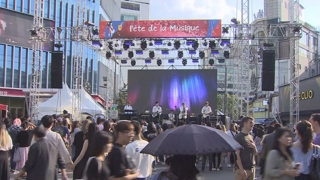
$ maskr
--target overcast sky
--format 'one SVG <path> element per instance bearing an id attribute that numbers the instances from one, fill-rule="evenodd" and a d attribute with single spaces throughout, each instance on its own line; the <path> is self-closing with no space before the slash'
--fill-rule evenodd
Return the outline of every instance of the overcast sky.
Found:
<path id="1" fill-rule="evenodd" d="M 151 0 L 150 5 L 150 19 L 154 20 L 177 19 L 222 19 L 224 24 L 229 24 L 231 19 L 234 17 L 240 19 L 241 15 L 241 0 Z M 320 23 L 319 19 L 320 15 L 320 0 L 300 0 L 300 4 L 305 7 L 303 14 L 303 20 L 307 22 L 316 27 L 320 28 Z M 253 14 L 258 12 L 259 9 L 263 9 L 263 4 L 264 0 L 250 0 L 250 7 L 252 7 L 250 10 L 250 22 L 253 18 Z"/>

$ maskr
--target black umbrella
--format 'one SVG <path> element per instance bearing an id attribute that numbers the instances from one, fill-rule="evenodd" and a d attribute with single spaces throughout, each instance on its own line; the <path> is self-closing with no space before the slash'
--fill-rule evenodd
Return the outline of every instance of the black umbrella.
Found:
<path id="1" fill-rule="evenodd" d="M 155 138 L 140 152 L 142 153 L 154 155 L 195 155 L 208 154 L 222 152 L 232 152 L 243 147 L 238 143 L 231 137 L 225 133 L 223 131 L 206 126 L 192 124 L 178 127 L 174 129 L 166 131 Z"/>

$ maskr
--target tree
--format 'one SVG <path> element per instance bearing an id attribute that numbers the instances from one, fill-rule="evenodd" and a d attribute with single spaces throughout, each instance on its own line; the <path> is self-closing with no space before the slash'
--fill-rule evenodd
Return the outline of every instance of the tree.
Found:
<path id="1" fill-rule="evenodd" d="M 236 98 L 238 97 L 234 95 L 227 94 L 226 103 L 227 103 L 225 112 L 227 113 L 224 113 L 228 116 L 233 118 L 233 119 L 237 117 L 233 117 L 236 113 L 237 115 L 237 109 L 234 108 L 233 102 L 234 100 L 233 101 L 234 96 Z M 224 108 L 223 105 L 224 107 L 224 94 L 218 94 L 217 97 L 217 109 L 223 112 Z M 239 113 L 239 110 L 238 111 Z"/>

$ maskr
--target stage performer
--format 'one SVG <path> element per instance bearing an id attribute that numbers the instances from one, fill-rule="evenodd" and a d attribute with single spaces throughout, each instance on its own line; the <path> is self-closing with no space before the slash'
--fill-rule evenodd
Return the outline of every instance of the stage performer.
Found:
<path id="1" fill-rule="evenodd" d="M 174 110 L 170 110 L 172 111 L 168 114 L 168 117 L 169 121 L 174 122 L 175 122 L 175 117 Z"/>
<path id="2" fill-rule="evenodd" d="M 156 102 L 154 107 L 153 105 L 152 114 L 152 120 L 155 124 L 160 123 L 162 110 L 161 106 L 159 106 L 159 102 L 157 102 Z"/>
<path id="3" fill-rule="evenodd" d="M 179 120 L 183 120 L 185 123 L 187 119 L 187 115 L 188 107 L 185 105 L 187 104 L 183 102 L 181 107 L 180 108 Z"/>
<path id="4" fill-rule="evenodd" d="M 128 110 L 132 111 L 133 109 L 131 105 L 131 103 L 132 102 L 128 101 L 126 107 L 125 105 L 124 110 L 125 114 L 132 114 L 132 112 L 127 112 L 127 110 Z"/>
<path id="5" fill-rule="evenodd" d="M 209 107 L 209 103 L 210 102 L 206 101 L 205 105 L 202 109 L 201 114 L 202 112 L 202 120 L 204 120 L 200 123 L 204 122 L 206 123 L 210 121 L 210 114 L 212 114 L 212 110 L 210 106 Z"/>

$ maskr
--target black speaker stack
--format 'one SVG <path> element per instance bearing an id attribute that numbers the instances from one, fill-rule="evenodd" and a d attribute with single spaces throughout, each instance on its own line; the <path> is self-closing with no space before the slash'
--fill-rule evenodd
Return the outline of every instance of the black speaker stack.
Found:
<path id="1" fill-rule="evenodd" d="M 275 50 L 265 50 L 263 51 L 262 70 L 262 75 L 261 73 L 262 81 L 262 91 L 274 91 L 275 79 Z"/>
<path id="2" fill-rule="evenodd" d="M 62 89 L 63 83 L 62 85 L 63 65 L 63 56 L 64 56 L 62 51 L 54 51 L 52 52 L 51 67 L 51 87 L 54 88 Z"/>

